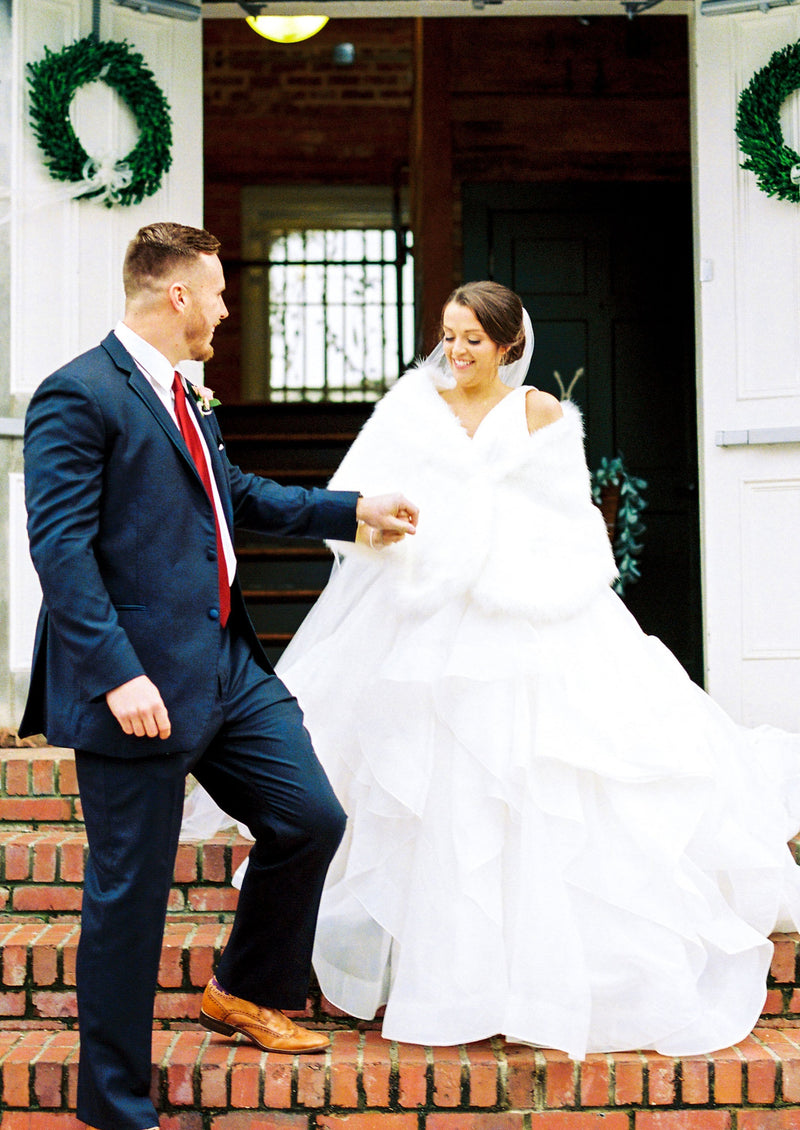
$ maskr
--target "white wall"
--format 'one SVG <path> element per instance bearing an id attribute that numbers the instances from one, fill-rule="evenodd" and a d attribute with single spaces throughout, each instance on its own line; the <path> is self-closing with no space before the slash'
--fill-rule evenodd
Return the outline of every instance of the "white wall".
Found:
<path id="1" fill-rule="evenodd" d="M 739 95 L 755 72 L 767 64 L 774 51 L 800 38 L 800 13 L 789 7 L 735 16 L 694 17 L 694 97 L 696 205 L 698 287 L 698 392 L 705 633 L 708 690 L 734 717 L 749 724 L 769 722 L 800 731 L 800 601 L 796 593 L 800 574 L 800 445 L 796 443 L 720 443 L 720 431 L 727 440 L 785 438 L 800 429 L 800 205 L 768 198 L 758 187 L 753 173 L 743 171 L 734 128 Z M 782 108 L 786 143 L 800 151 L 800 96 L 794 94 Z"/>
<path id="2" fill-rule="evenodd" d="M 198 225 L 202 223 L 202 24 L 141 13 L 106 3 L 101 4 L 101 40 L 124 40 L 141 53 L 170 104 L 173 124 L 172 166 L 158 193 L 138 205 L 109 208 L 92 201 L 64 201 L 64 184 L 50 178 L 28 123 L 26 64 L 42 57 L 45 46 L 55 51 L 92 31 L 92 0 L 14 0 L 11 21 L 11 121 L 10 200 L 0 198 L 0 220 L 11 213 L 7 228 L 11 262 L 7 317 L 11 328 L 8 363 L 0 368 L 0 416 L 6 420 L 5 433 L 15 430 L 11 421 L 22 419 L 29 395 L 53 368 L 100 341 L 123 313 L 121 266 L 126 243 L 140 226 L 160 219 Z M 0 562 L 0 591 L 7 600 L 8 615 L 0 632 L 0 725 L 16 725 L 22 708 L 39 594 L 38 585 L 25 548 L 24 507 L 20 505 L 21 440 L 6 435 L 0 438 L 0 504 L 8 529 L 8 552 Z M 80 89 L 72 104 L 76 131 L 89 155 L 124 158 L 138 137 L 134 120 L 122 100 L 103 83 Z"/>

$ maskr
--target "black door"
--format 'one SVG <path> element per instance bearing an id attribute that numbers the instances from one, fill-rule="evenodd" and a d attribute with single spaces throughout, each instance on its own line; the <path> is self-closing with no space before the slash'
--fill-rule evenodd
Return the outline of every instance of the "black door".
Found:
<path id="1" fill-rule="evenodd" d="M 491 277 L 512 287 L 522 298 L 533 320 L 536 344 L 528 382 L 560 396 L 555 370 L 567 386 L 578 368 L 585 369 L 571 396 L 585 413 L 588 459 L 593 470 L 604 456 L 622 455 L 630 472 L 647 480 L 644 547 L 640 560 L 642 579 L 626 589 L 625 601 L 646 631 L 662 638 L 697 682 L 702 682 L 702 639 L 700 598 L 694 360 L 691 202 L 687 185 L 634 185 L 607 186 L 464 185 L 464 280 Z"/>

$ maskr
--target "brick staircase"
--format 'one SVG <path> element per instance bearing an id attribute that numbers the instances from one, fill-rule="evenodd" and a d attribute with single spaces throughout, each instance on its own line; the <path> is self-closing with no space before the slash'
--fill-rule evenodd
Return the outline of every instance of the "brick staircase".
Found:
<path id="1" fill-rule="evenodd" d="M 332 1031 L 332 1048 L 325 1056 L 296 1058 L 264 1053 L 246 1043 L 211 1034 L 196 1026 L 200 995 L 223 946 L 237 895 L 229 879 L 249 847 L 236 833 L 225 833 L 206 843 L 180 846 L 163 949 L 154 1021 L 153 1088 L 166 1130 L 800 1130 L 800 935 L 778 935 L 760 1027 L 738 1046 L 709 1055 L 675 1058 L 636 1052 L 593 1055 L 576 1064 L 559 1052 L 506 1045 L 499 1039 L 453 1048 L 426 1048 L 383 1041 L 376 1026 L 341 1016 L 312 988 L 303 1021 Z M 4 1130 L 80 1130 L 74 1112 L 78 1051 L 75 1012 L 75 966 L 85 845 L 71 751 L 47 748 L 0 750 L 0 1127 Z"/>
<path id="2" fill-rule="evenodd" d="M 179 846 L 155 1005 L 152 1085 L 164 1130 L 800 1130 L 800 936 L 778 936 L 760 1027 L 740 1045 L 706 1056 L 671 1058 L 635 1052 L 591 1056 L 579 1065 L 558 1052 L 506 1045 L 499 1039 L 453 1048 L 426 1048 L 383 1041 L 376 1024 L 359 1023 L 337 1012 L 312 985 L 302 1021 L 331 1031 L 332 1047 L 324 1057 L 270 1056 L 249 1044 L 207 1033 L 196 1024 L 201 994 L 224 945 L 237 896 L 229 880 L 250 846 L 233 832 L 200 844 Z M 0 1130 L 81 1130 L 74 1115 L 78 1054 L 75 995 L 75 965 L 85 848 L 72 751 L 42 748 L 0 750 Z M 232 461 L 282 482 L 324 485 L 368 413 L 360 405 L 276 405 L 221 408 L 219 414 Z M 262 641 L 274 662 L 327 579 L 331 559 L 322 544 L 242 539 L 237 545 L 243 586 Z"/>
<path id="3" fill-rule="evenodd" d="M 262 474 L 280 483 L 324 487 L 371 410 L 371 405 L 291 403 L 222 406 L 217 411 L 230 459 L 244 470 Z M 332 557 L 322 543 L 299 539 L 265 539 L 238 534 L 237 549 L 240 577 L 248 606 L 261 641 L 271 661 L 275 662 L 318 596 L 328 579 Z"/>

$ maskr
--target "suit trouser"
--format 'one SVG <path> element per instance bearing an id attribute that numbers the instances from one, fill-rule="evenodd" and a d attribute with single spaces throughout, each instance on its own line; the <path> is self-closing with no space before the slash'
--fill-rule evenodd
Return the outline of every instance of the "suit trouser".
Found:
<path id="1" fill-rule="evenodd" d="M 346 818 L 312 749 L 299 706 L 276 676 L 269 676 L 257 666 L 246 643 L 228 629 L 220 634 L 218 692 L 207 737 L 197 750 L 138 759 L 121 759 L 76 750 L 77 772 L 89 847 L 84 886 L 81 933 L 77 959 L 77 998 L 81 1041 L 77 1116 L 100 1130 L 140 1130 L 158 1122 L 150 1095 L 153 1010 L 164 925 L 182 815 L 185 776 L 190 770 L 226 812 L 248 825 L 255 838 L 231 934 L 216 973 L 220 984 L 229 992 L 265 1006 L 295 1010 L 305 1005 L 318 907 L 326 871 L 343 833 Z"/>

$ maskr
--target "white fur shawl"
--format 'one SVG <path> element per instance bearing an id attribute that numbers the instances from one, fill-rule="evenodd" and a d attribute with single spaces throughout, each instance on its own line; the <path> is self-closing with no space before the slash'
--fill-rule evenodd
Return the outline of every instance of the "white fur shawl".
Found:
<path id="1" fill-rule="evenodd" d="M 471 439 L 433 384 L 432 372 L 424 365 L 405 374 L 375 408 L 332 479 L 331 488 L 360 490 L 365 496 L 400 490 L 420 508 L 418 532 L 397 545 L 378 551 L 343 542 L 330 542 L 337 553 L 370 558 L 391 583 L 395 599 L 408 611 L 426 615 L 448 598 L 470 597 L 486 612 L 518 614 L 536 621 L 556 620 L 577 612 L 612 581 L 617 574 L 603 519 L 591 500 L 589 475 L 584 457 L 582 417 L 571 402 L 563 403 L 564 417 L 530 435 L 527 429 L 523 391 L 517 391 L 494 407 Z"/>

